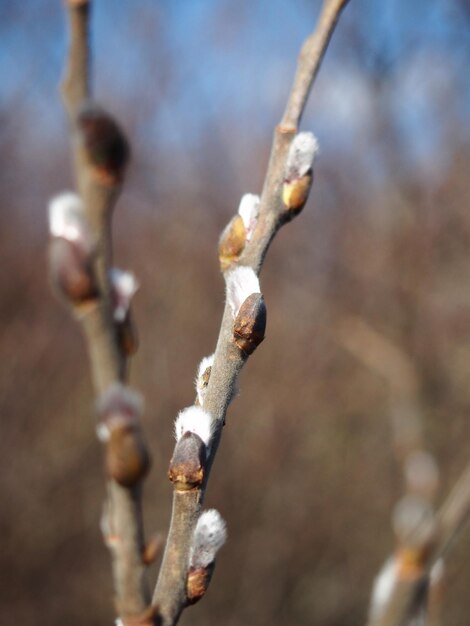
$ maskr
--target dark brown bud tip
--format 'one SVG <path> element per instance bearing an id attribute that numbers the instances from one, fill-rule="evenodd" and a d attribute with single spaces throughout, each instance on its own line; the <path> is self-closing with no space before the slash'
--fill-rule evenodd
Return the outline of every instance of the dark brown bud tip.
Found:
<path id="1" fill-rule="evenodd" d="M 246 242 L 246 231 L 242 217 L 237 214 L 230 221 L 223 231 L 219 241 L 219 259 L 222 272 L 223 271 L 227 271 L 233 263 L 237 261 L 244 249 Z"/>
<path id="2" fill-rule="evenodd" d="M 150 467 L 150 458 L 144 442 L 141 431 L 137 424 L 122 424 L 121 426 L 114 428 L 110 431 L 109 438 L 106 447 L 106 455 L 105 459 L 107 475 L 123 487 L 131 487 L 135 485 L 145 477 Z"/>
<path id="3" fill-rule="evenodd" d="M 49 247 L 49 264 L 51 281 L 57 292 L 72 304 L 77 305 L 96 299 L 99 293 L 93 270 L 93 263 L 92 254 L 78 243 L 59 237 L 54 237 L 51 241 Z"/>
<path id="4" fill-rule="evenodd" d="M 77 125 L 89 163 L 96 178 L 102 185 L 113 186 L 121 184 L 130 155 L 130 148 L 123 131 L 114 119 L 105 111 L 94 103 L 87 103 L 79 113 L 77 119 Z"/>
<path id="5" fill-rule="evenodd" d="M 282 194 L 282 198 L 285 205 L 292 217 L 301 212 L 307 201 L 312 183 L 313 179 L 313 174 L 311 170 L 299 178 L 296 178 L 292 180 L 286 180 L 283 185 Z"/>
<path id="6" fill-rule="evenodd" d="M 251 355 L 257 347 L 263 341 L 265 334 L 267 312 L 264 299 L 261 293 L 253 293 L 243 302 L 235 319 L 233 328 L 234 340 L 236 345 L 247 355 Z"/>
<path id="7" fill-rule="evenodd" d="M 204 478 L 206 459 L 206 446 L 199 436 L 194 433 L 187 431 L 176 444 L 173 456 L 170 462 L 168 473 L 169 479 L 173 482 L 175 489 L 185 491 L 201 486 Z"/>
<path id="8" fill-rule="evenodd" d="M 190 567 L 188 574 L 186 590 L 187 596 L 187 601 L 189 605 L 195 604 L 197 602 L 205 595 L 209 586 L 215 567 L 215 562 L 213 562 L 205 567 Z"/>
<path id="9" fill-rule="evenodd" d="M 127 357 L 133 356 L 138 351 L 139 344 L 137 331 L 130 312 L 129 311 L 123 321 L 116 322 L 116 328 L 117 338 L 122 354 Z"/>

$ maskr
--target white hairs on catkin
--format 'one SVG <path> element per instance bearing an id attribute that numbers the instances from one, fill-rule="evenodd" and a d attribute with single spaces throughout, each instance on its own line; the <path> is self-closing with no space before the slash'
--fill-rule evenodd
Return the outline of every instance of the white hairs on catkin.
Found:
<path id="1" fill-rule="evenodd" d="M 81 239 L 88 234 L 86 231 L 86 223 L 83 205 L 81 198 L 75 192 L 63 192 L 50 200 L 48 207 L 49 230 L 52 237 L 60 237 L 70 241 L 76 241 Z"/>
<path id="2" fill-rule="evenodd" d="M 288 155 L 286 165 L 285 176 L 286 180 L 292 180 L 304 176 L 308 171 L 312 169 L 315 158 L 319 151 L 319 145 L 317 140 L 313 133 L 309 132 L 301 132 L 296 135 L 291 144 Z"/>
<path id="3" fill-rule="evenodd" d="M 190 432 L 198 435 L 207 447 L 209 447 L 212 433 L 212 420 L 211 415 L 200 407 L 196 406 L 192 406 L 184 409 L 179 413 L 175 421 L 174 431 L 176 440 L 179 441 L 185 433 Z"/>
<path id="4" fill-rule="evenodd" d="M 245 266 L 240 266 L 226 273 L 226 287 L 227 299 L 234 318 L 236 317 L 243 302 L 253 293 L 261 293 L 259 280 L 256 274 L 252 268 Z"/>
<path id="5" fill-rule="evenodd" d="M 370 603 L 369 616 L 371 620 L 379 619 L 383 613 L 397 583 L 398 577 L 398 563 L 396 557 L 390 557 L 384 564 L 374 581 Z"/>
<path id="6" fill-rule="evenodd" d="M 206 567 L 214 561 L 218 551 L 225 543 L 227 536 L 226 526 L 225 522 L 219 513 L 214 509 L 209 509 L 201 514 L 198 520 L 194 533 L 190 556 L 190 566 L 196 568 L 201 568 Z"/>
<path id="7" fill-rule="evenodd" d="M 212 367 L 214 360 L 214 354 L 203 358 L 200 363 L 198 369 L 197 376 L 195 381 L 195 385 L 199 403 L 203 406 L 206 392 L 207 384 L 207 380 L 205 380 L 204 376 L 207 370 Z"/>
<path id="8" fill-rule="evenodd" d="M 247 193 L 242 196 L 238 210 L 238 213 L 242 219 L 245 227 L 246 235 L 246 241 L 250 241 L 252 235 L 258 218 L 259 213 L 260 197 L 255 194 L 251 194 Z"/>
<path id="9" fill-rule="evenodd" d="M 115 321 L 120 322 L 124 321 L 129 310 L 132 299 L 139 287 L 138 281 L 132 272 L 122 270 L 117 268 L 110 269 L 110 275 L 111 283 L 115 300 L 113 314 Z"/>

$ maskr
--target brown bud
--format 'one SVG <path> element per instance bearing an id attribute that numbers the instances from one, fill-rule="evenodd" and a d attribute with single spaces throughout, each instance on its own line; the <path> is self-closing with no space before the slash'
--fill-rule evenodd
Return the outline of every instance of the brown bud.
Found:
<path id="1" fill-rule="evenodd" d="M 129 311 L 123 321 L 116 322 L 116 330 L 118 343 L 123 354 L 127 357 L 133 356 L 138 351 L 139 344 L 137 331 L 131 315 Z"/>
<path id="2" fill-rule="evenodd" d="M 96 299 L 99 293 L 93 270 L 93 259 L 91 253 L 77 242 L 68 240 L 61 237 L 53 237 L 49 246 L 49 261 L 50 275 L 52 283 L 60 295 L 66 298 L 71 304 L 78 305 Z"/>
<path id="3" fill-rule="evenodd" d="M 219 258 L 221 269 L 222 271 L 226 271 L 233 263 L 237 261 L 244 249 L 246 242 L 246 229 L 242 217 L 237 214 L 230 221 L 223 231 L 219 241 Z"/>
<path id="4" fill-rule="evenodd" d="M 414 580 L 418 578 L 421 578 L 425 570 L 426 561 L 428 554 L 426 550 L 408 547 L 404 547 L 398 550 L 398 576 L 400 580 Z"/>
<path id="5" fill-rule="evenodd" d="M 115 120 L 105 111 L 94 103 L 87 103 L 80 112 L 77 118 L 77 125 L 87 158 L 93 173 L 98 182 L 106 186 L 113 186 L 121 184 L 130 154 L 129 144 L 122 130 Z"/>
<path id="6" fill-rule="evenodd" d="M 189 490 L 200 486 L 203 482 L 206 462 L 206 446 L 199 436 L 194 433 L 188 431 L 180 438 L 175 447 L 174 453 L 169 466 L 168 475 L 176 490 Z"/>
<path id="7" fill-rule="evenodd" d="M 205 567 L 190 567 L 187 578 L 186 591 L 188 604 L 192 605 L 199 601 L 205 594 L 209 586 L 215 567 L 215 562 L 213 562 Z"/>
<path id="8" fill-rule="evenodd" d="M 123 487 L 132 487 L 146 476 L 150 467 L 150 458 L 144 442 L 142 436 L 140 429 L 137 424 L 124 423 L 111 429 L 110 428 L 109 439 L 106 445 L 106 452 L 105 461 L 107 474 Z"/>
<path id="9" fill-rule="evenodd" d="M 151 537 L 147 542 L 143 550 L 142 555 L 142 560 L 145 565 L 150 565 L 155 561 L 162 551 L 165 542 L 162 535 L 158 534 Z"/>
<path id="10" fill-rule="evenodd" d="M 233 328 L 234 340 L 236 345 L 247 355 L 252 354 L 259 344 L 263 341 L 265 334 L 267 312 L 264 299 L 261 293 L 253 293 L 243 302 L 235 319 Z"/>
<path id="11" fill-rule="evenodd" d="M 283 185 L 282 192 L 282 199 L 290 214 L 294 216 L 301 212 L 307 201 L 313 179 L 313 174 L 311 170 L 299 178 L 296 178 L 292 180 L 286 180 Z"/>

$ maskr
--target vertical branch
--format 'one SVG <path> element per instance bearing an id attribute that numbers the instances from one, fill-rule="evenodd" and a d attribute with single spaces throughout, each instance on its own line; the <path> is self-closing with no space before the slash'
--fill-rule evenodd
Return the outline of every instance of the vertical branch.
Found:
<path id="1" fill-rule="evenodd" d="M 82 325 L 89 354 L 94 388 L 97 396 L 108 393 L 111 386 L 124 382 L 126 375 L 126 352 L 120 344 L 114 314 L 114 305 L 110 277 L 112 257 L 111 224 L 113 208 L 118 197 L 129 152 L 127 142 L 119 127 L 109 115 L 90 101 L 90 67 L 89 32 L 90 4 L 89 0 L 67 0 L 70 40 L 66 70 L 61 90 L 70 125 L 76 182 L 83 206 L 85 228 L 90 238 L 79 252 L 83 256 L 81 269 L 88 271 L 97 290 L 84 302 L 72 301 L 73 309 Z M 154 618 L 143 560 L 144 540 L 141 504 L 142 480 L 148 468 L 148 458 L 137 421 L 138 414 L 132 415 L 117 406 L 105 426 L 107 462 L 110 466 L 104 524 L 106 528 L 105 539 L 111 552 L 116 608 L 123 624 L 154 624 Z M 70 248 L 78 247 L 73 240 Z M 124 473 L 130 469 L 131 478 Z M 57 273 L 61 277 L 62 268 Z"/>
<path id="2" fill-rule="evenodd" d="M 175 485 L 172 516 L 166 549 L 154 595 L 154 602 L 158 604 L 163 626 L 174 626 L 187 602 L 186 586 L 189 561 L 190 540 L 200 512 L 208 479 L 221 436 L 227 409 L 235 391 L 237 376 L 250 354 L 238 346 L 234 333 L 238 318 L 227 301 L 224 312 L 208 384 L 203 403 L 204 410 L 211 416 L 213 427 L 212 438 L 201 484 L 184 491 Z M 252 269 L 258 275 L 270 244 L 281 225 L 289 221 L 301 210 L 307 198 L 311 180 L 311 163 L 306 173 L 309 180 L 301 206 L 291 212 L 283 200 L 283 187 L 286 180 L 286 165 L 291 145 L 297 134 L 297 128 L 309 93 L 341 11 L 348 0 L 325 0 L 319 22 L 314 33 L 303 46 L 296 77 L 284 116 L 275 133 L 257 219 L 253 231 L 243 244 L 243 252 L 233 265 Z M 251 317 L 247 315 L 240 324 L 240 330 L 259 323 L 259 317 Z M 225 281 L 229 289 L 230 272 L 225 272 Z M 262 315 L 258 308 L 252 315 Z M 256 295 L 257 288 L 250 295 Z M 175 449 L 174 458 L 179 445 Z"/>
<path id="3" fill-rule="evenodd" d="M 403 465 L 405 480 L 405 495 L 396 506 L 393 520 L 398 542 L 397 550 L 388 560 L 377 577 L 372 598 L 369 626 L 401 626 L 411 624 L 417 615 L 424 615 L 434 624 L 438 624 L 441 596 L 441 582 L 444 560 L 460 531 L 470 518 L 470 464 L 465 470 L 439 511 L 435 513 L 432 504 L 438 484 L 438 472 L 434 459 L 424 450 L 418 379 L 413 363 L 400 349 L 367 325 L 362 319 L 348 318 L 340 324 L 338 335 L 342 345 L 373 371 L 383 377 L 389 389 L 392 430 L 397 461 Z M 376 593 L 381 583 L 382 593 Z M 388 595 L 383 593 L 384 586 L 388 591 Z"/>

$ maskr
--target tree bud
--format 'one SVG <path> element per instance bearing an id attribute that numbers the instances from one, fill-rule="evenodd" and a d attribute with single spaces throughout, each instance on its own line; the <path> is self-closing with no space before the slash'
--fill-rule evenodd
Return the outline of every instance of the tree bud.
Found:
<path id="1" fill-rule="evenodd" d="M 292 217 L 300 213 L 307 201 L 313 179 L 313 172 L 309 172 L 302 177 L 293 180 L 284 182 L 282 190 L 282 198 L 284 203 Z"/>
<path id="2" fill-rule="evenodd" d="M 99 296 L 99 291 L 93 270 L 93 261 L 92 254 L 86 249 L 81 246 L 79 241 L 72 241 L 59 237 L 54 237 L 49 244 L 49 265 L 51 281 L 59 294 L 72 304 L 79 305 L 95 299 Z"/>
<path id="3" fill-rule="evenodd" d="M 123 487 L 131 487 L 135 485 L 145 477 L 150 467 L 150 459 L 139 427 L 135 424 L 127 424 L 111 429 L 109 439 L 106 445 L 106 452 L 105 461 L 107 474 Z"/>
<path id="4" fill-rule="evenodd" d="M 230 221 L 223 231 L 219 241 L 219 258 L 221 269 L 223 272 L 230 268 L 232 264 L 238 260 L 244 249 L 246 242 L 246 229 L 242 217 L 237 214 Z"/>
<path id="5" fill-rule="evenodd" d="M 123 355 L 127 357 L 131 357 L 137 352 L 139 345 L 139 340 L 136 327 L 133 321 L 133 317 L 129 311 L 123 320 L 115 323 L 116 327 L 117 339 L 120 348 Z"/>
<path id="6" fill-rule="evenodd" d="M 130 154 L 129 144 L 122 130 L 113 117 L 95 103 L 89 102 L 81 110 L 77 118 L 77 125 L 86 155 L 93 173 L 98 181 L 105 186 L 115 186 L 121 183 Z"/>
<path id="7" fill-rule="evenodd" d="M 187 600 L 190 605 L 194 604 L 200 600 L 205 594 L 209 586 L 215 567 L 215 563 L 213 562 L 205 567 L 190 567 L 188 574 L 186 586 Z"/>
<path id="8" fill-rule="evenodd" d="M 173 482 L 175 489 L 182 490 L 189 490 L 201 486 L 204 478 L 207 450 L 206 446 L 200 437 L 193 432 L 187 431 L 179 439 L 175 447 L 174 453 L 170 463 L 168 473 L 169 479 Z"/>
<path id="9" fill-rule="evenodd" d="M 313 167 L 314 161 L 319 149 L 318 142 L 314 135 L 309 132 L 301 132 L 296 135 L 291 144 L 287 158 L 282 191 L 282 197 L 284 204 L 288 210 L 287 219 L 290 219 L 299 213 L 303 208 L 307 200 L 313 179 Z"/>
<path id="10" fill-rule="evenodd" d="M 140 396 L 127 387 L 121 384 L 114 384 L 98 399 L 97 410 L 101 420 L 98 426 L 98 436 L 106 445 L 105 462 L 107 474 L 122 486 L 129 487 L 133 486 L 147 474 L 150 466 L 150 458 L 145 445 L 142 432 L 139 423 L 139 418 L 142 412 L 142 402 Z"/>
<path id="11" fill-rule="evenodd" d="M 235 344 L 247 355 L 251 355 L 257 347 L 264 339 L 265 335 L 267 312 L 264 299 L 261 293 L 251 293 L 242 304 L 235 319 L 233 327 L 233 332 Z"/>

